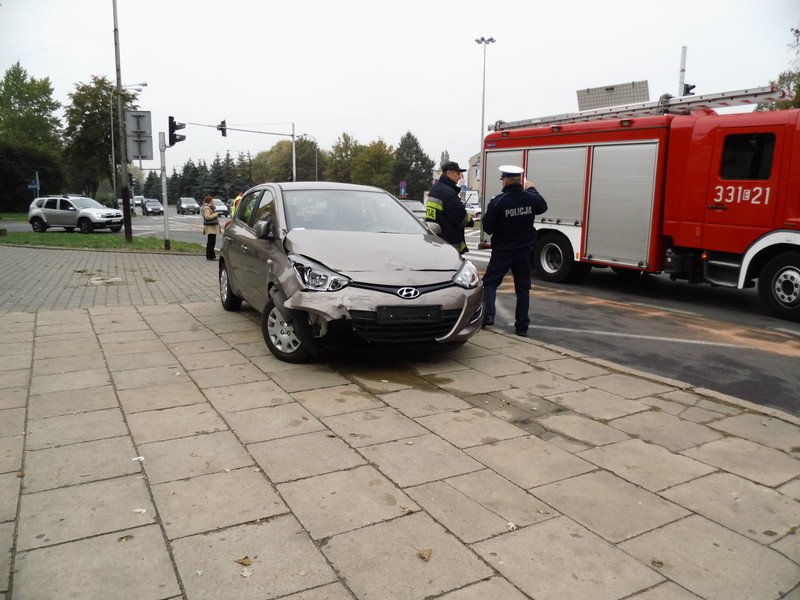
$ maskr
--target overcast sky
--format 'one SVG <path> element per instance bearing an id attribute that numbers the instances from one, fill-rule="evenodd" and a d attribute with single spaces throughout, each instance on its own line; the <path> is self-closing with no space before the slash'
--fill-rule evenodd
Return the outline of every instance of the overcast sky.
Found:
<path id="1" fill-rule="evenodd" d="M 437 1 L 273 0 L 118 0 L 122 79 L 125 84 L 148 82 L 139 99 L 140 109 L 151 111 L 155 131 L 166 131 L 169 114 L 180 121 L 215 125 L 226 118 L 228 125 L 290 134 L 293 121 L 297 132 L 313 135 L 322 149 L 329 149 L 344 131 L 363 144 L 381 139 L 394 147 L 407 130 L 416 135 L 426 153 L 437 162 L 443 149 L 463 166 L 479 148 L 481 129 L 481 93 L 484 46 L 475 43 L 477 36 L 497 39 L 486 48 L 485 125 L 577 110 L 576 89 L 648 79 L 651 101 L 666 92 L 677 94 L 681 47 L 687 45 L 686 82 L 695 84 L 697 94 L 739 89 L 767 84 L 792 63 L 790 28 L 800 26 L 799 0 L 674 0 L 665 3 L 623 1 L 557 2 L 486 0 Z M 92 74 L 115 79 L 112 0 L 0 0 L 0 68 L 3 72 L 18 60 L 32 77 L 50 77 L 57 100 L 65 104 L 76 83 L 90 81 Z M 259 152 L 286 138 L 233 132 L 225 139 L 214 129 L 190 125 L 183 132 L 188 139 L 167 151 L 168 170 L 191 158 L 212 161 L 216 153 Z M 159 166 L 156 132 L 155 161 L 145 161 L 143 167 Z"/>

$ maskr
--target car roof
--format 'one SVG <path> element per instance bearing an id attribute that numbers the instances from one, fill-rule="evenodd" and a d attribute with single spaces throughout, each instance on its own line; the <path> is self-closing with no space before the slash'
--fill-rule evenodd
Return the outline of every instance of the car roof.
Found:
<path id="1" fill-rule="evenodd" d="M 278 187 L 283 191 L 306 190 L 342 190 L 365 191 L 377 191 L 389 193 L 378 187 L 354 184 L 329 182 L 305 181 L 307 182 L 284 182 L 259 184 L 254 188 L 260 188 L 263 186 L 272 185 Z"/>

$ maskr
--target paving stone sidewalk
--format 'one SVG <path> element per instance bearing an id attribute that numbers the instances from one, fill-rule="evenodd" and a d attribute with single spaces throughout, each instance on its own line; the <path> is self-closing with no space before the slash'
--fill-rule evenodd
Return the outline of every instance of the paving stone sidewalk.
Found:
<path id="1" fill-rule="evenodd" d="M 2 249 L 0 259 L 35 260 L 46 273 L 36 280 L 51 302 L 36 302 L 25 281 L 0 270 L 0 283 L 12 282 L 17 292 L 3 288 L 0 345 L 0 600 L 93 599 L 479 600 L 490 599 L 800 599 L 800 422 L 794 417 L 499 331 L 483 331 L 457 351 L 395 357 L 336 356 L 324 364 L 291 365 L 274 360 L 262 342 L 257 312 L 226 313 L 215 299 L 215 264 L 189 257 Z M 146 298 L 124 305 L 132 290 L 81 297 L 78 307 L 60 307 L 58 269 L 93 270 L 114 266 L 124 288 L 132 264 L 158 274 Z M 184 284 L 192 295 L 178 299 Z M 70 285 L 93 285 L 82 278 Z"/>

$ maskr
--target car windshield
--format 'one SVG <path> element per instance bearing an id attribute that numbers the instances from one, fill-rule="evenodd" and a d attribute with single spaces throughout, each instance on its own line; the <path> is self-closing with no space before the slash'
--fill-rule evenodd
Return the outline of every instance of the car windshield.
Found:
<path id="1" fill-rule="evenodd" d="M 301 229 L 347 231 L 361 231 L 395 233 L 422 233 L 425 228 L 391 196 L 383 192 L 352 190 L 299 190 L 284 192 L 284 204 L 288 229 Z"/>
<path id="2" fill-rule="evenodd" d="M 423 203 L 418 201 L 411 201 L 403 200 L 402 202 L 407 208 L 413 212 L 425 212 L 425 207 Z"/>
<path id="3" fill-rule="evenodd" d="M 215 199 L 213 202 L 216 206 L 225 206 L 223 202 L 220 200 Z"/>
<path id="4" fill-rule="evenodd" d="M 76 207 L 81 208 L 107 208 L 95 200 L 89 198 L 70 198 L 70 200 Z"/>
<path id="5" fill-rule="evenodd" d="M 149 206 L 161 206 L 159 202 L 157 201 L 148 201 L 145 203 Z"/>

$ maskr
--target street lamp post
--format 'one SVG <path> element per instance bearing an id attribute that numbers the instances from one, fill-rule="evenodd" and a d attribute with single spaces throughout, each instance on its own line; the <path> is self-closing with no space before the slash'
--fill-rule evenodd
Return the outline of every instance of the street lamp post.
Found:
<path id="1" fill-rule="evenodd" d="M 482 95 L 481 122 L 480 152 L 482 154 L 483 147 L 484 131 L 485 105 L 485 99 L 486 51 L 487 44 L 494 43 L 496 40 L 492 37 L 487 38 L 481 37 L 474 41 L 480 45 L 483 45 L 483 62 Z M 479 159 L 479 165 L 480 163 L 480 157 Z"/>
<path id="2" fill-rule="evenodd" d="M 305 133 L 300 136 L 304 138 L 310 138 L 314 140 L 315 150 L 315 181 L 318 181 L 318 143 L 316 138 L 309 134 Z"/>
<path id="3" fill-rule="evenodd" d="M 118 88 L 114 87 L 110 92 L 109 97 L 110 126 L 111 134 L 111 155 L 112 177 L 112 181 L 114 196 L 114 202 L 117 202 L 116 170 L 115 141 L 113 115 L 113 100 Z M 136 92 L 141 92 L 143 87 L 149 85 L 145 82 L 140 83 L 120 86 L 120 88 L 133 88 Z"/>

